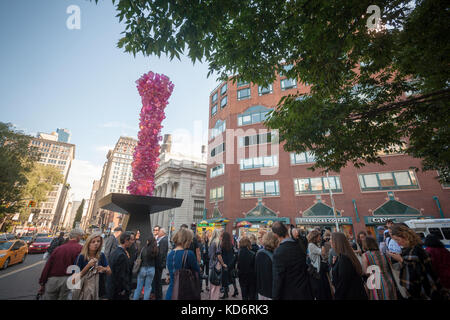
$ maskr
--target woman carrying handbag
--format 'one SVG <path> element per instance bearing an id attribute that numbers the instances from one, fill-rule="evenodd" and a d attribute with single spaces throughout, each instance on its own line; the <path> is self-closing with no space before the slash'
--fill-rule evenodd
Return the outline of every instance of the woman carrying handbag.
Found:
<path id="1" fill-rule="evenodd" d="M 74 289 L 72 293 L 72 300 L 99 300 L 99 273 L 105 273 L 111 275 L 111 270 L 109 266 L 105 255 L 101 251 L 103 240 L 100 233 L 93 233 L 87 240 L 82 250 L 75 263 L 79 267 L 81 271 L 79 276 L 80 280 L 80 285 L 79 289 Z M 76 285 L 76 279 L 73 279 L 72 283 Z"/>
<path id="2" fill-rule="evenodd" d="M 133 274 L 137 274 L 137 285 L 133 296 L 133 300 L 139 300 L 142 288 L 144 288 L 144 300 L 149 300 L 150 296 L 152 283 L 155 273 L 156 260 L 158 253 L 158 249 L 156 241 L 153 235 L 154 234 L 150 234 L 150 239 L 148 239 L 145 247 L 143 247 L 140 253 L 133 266 Z"/>
<path id="3" fill-rule="evenodd" d="M 220 229 L 214 229 L 211 239 L 210 244 L 209 251 L 210 263 L 209 267 L 210 295 L 210 300 L 219 300 L 220 291 L 222 280 L 222 268 L 227 268 L 227 266 L 224 262 L 222 258 L 220 246 Z"/>
<path id="4" fill-rule="evenodd" d="M 175 244 L 175 248 L 169 254 L 167 258 L 167 266 L 170 277 L 170 281 L 166 296 L 166 300 L 200 300 L 200 283 L 199 279 L 200 269 L 195 255 L 193 251 L 189 250 L 193 237 L 193 233 L 190 229 L 182 228 L 173 236 L 173 243 Z"/>

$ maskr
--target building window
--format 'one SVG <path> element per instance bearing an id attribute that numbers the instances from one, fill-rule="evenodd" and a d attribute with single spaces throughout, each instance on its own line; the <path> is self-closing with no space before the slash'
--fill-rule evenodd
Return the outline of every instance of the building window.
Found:
<path id="1" fill-rule="evenodd" d="M 221 95 L 222 95 L 226 94 L 227 90 L 227 83 L 225 83 L 221 88 Z"/>
<path id="2" fill-rule="evenodd" d="M 219 201 L 224 199 L 224 187 L 222 186 L 217 188 L 211 189 L 210 190 L 210 202 L 214 202 Z"/>
<path id="3" fill-rule="evenodd" d="M 227 96 L 226 96 L 222 98 L 221 101 L 220 106 L 221 104 L 221 108 L 224 108 L 227 104 Z"/>
<path id="4" fill-rule="evenodd" d="M 271 84 L 270 83 L 268 87 L 264 87 L 258 86 L 258 92 L 259 96 L 272 93 L 273 91 L 273 85 Z"/>
<path id="5" fill-rule="evenodd" d="M 328 179 L 327 177 L 315 177 L 313 178 L 304 178 L 294 179 L 294 187 L 296 195 L 305 194 L 313 194 L 324 193 L 329 192 Z M 339 176 L 330 176 L 329 180 L 331 187 L 332 192 L 342 192 L 342 189 Z"/>
<path id="6" fill-rule="evenodd" d="M 238 88 L 244 86 L 249 85 L 249 82 L 247 82 L 242 80 L 238 80 L 237 82 L 237 86 Z"/>
<path id="7" fill-rule="evenodd" d="M 212 107 L 211 112 L 211 116 L 214 116 L 217 112 L 217 104 L 216 104 Z"/>
<path id="8" fill-rule="evenodd" d="M 269 132 L 268 133 L 258 134 L 259 135 L 250 136 L 238 137 L 239 145 L 239 147 L 243 147 L 247 146 L 263 144 L 267 143 L 271 143 L 273 138 L 275 135 L 275 133 Z"/>
<path id="9" fill-rule="evenodd" d="M 215 104 L 213 103 L 217 102 L 218 96 L 218 92 L 215 92 L 213 96 L 212 97 L 212 103 Z"/>
<path id="10" fill-rule="evenodd" d="M 290 154 L 291 160 L 291 164 L 295 164 L 314 163 L 316 160 L 314 154 L 308 151 L 309 152 L 303 152 L 299 154 L 293 153 Z"/>
<path id="11" fill-rule="evenodd" d="M 250 88 L 246 88 L 237 91 L 237 96 L 238 100 L 242 100 L 250 98 L 251 96 Z"/>
<path id="12" fill-rule="evenodd" d="M 257 197 L 280 196 L 279 187 L 279 180 L 274 181 L 265 181 L 257 182 L 241 183 L 241 198 Z"/>
<path id="13" fill-rule="evenodd" d="M 215 127 L 211 129 L 211 139 L 212 139 L 224 132 L 226 129 L 226 121 L 218 120 L 216 123 Z"/>
<path id="14" fill-rule="evenodd" d="M 278 165 L 278 156 L 274 155 L 273 156 L 259 157 L 243 159 L 240 160 L 240 170 L 245 170 L 261 168 L 266 167 L 277 167 Z"/>
<path id="15" fill-rule="evenodd" d="M 220 175 L 224 174 L 225 169 L 224 168 L 224 164 L 221 164 L 217 166 L 210 169 L 210 177 L 213 178 Z"/>
<path id="16" fill-rule="evenodd" d="M 244 113 L 238 115 L 238 126 L 249 125 L 259 123 L 264 121 L 267 119 L 267 115 L 270 111 L 274 110 L 260 106 L 255 106 L 250 108 Z"/>
<path id="17" fill-rule="evenodd" d="M 211 150 L 211 157 L 213 157 L 225 151 L 225 143 L 223 143 L 219 145 Z"/>
<path id="18" fill-rule="evenodd" d="M 204 201 L 202 200 L 194 200 L 194 213 L 193 217 L 195 222 L 198 222 L 202 220 L 203 218 L 204 205 Z"/>
<path id="19" fill-rule="evenodd" d="M 281 80 L 281 89 L 284 90 L 295 88 L 297 88 L 297 83 L 295 79 L 285 79 Z"/>
<path id="20" fill-rule="evenodd" d="M 360 174 L 358 175 L 361 188 L 362 191 L 392 190 L 415 189 L 419 189 L 418 182 L 412 169 L 407 171 L 403 171 L 389 172 L 380 173 Z"/>

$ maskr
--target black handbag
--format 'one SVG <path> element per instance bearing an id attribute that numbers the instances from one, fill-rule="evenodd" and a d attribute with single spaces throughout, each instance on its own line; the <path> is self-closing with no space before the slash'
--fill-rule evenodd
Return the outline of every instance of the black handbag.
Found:
<path id="1" fill-rule="evenodd" d="M 201 300 L 201 293 L 200 282 L 198 273 L 190 269 L 185 268 L 187 256 L 187 250 L 185 250 L 183 256 L 182 261 L 182 265 L 181 269 L 175 271 L 174 278 L 173 290 L 172 295 L 172 300 Z M 174 261 L 175 259 L 175 253 L 174 255 Z"/>
<path id="2" fill-rule="evenodd" d="M 209 275 L 209 281 L 212 285 L 219 286 L 221 285 L 222 281 L 222 268 L 219 262 L 218 260 L 217 262 L 217 255 L 216 253 L 214 259 L 216 262 L 212 270 L 210 270 Z"/>

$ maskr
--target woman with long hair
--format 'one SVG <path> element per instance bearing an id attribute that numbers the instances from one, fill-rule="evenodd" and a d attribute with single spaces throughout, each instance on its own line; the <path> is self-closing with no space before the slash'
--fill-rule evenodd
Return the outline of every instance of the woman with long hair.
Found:
<path id="1" fill-rule="evenodd" d="M 321 232 L 317 230 L 313 230 L 308 234 L 307 239 L 309 243 L 308 246 L 308 256 L 311 263 L 311 266 L 315 269 L 314 273 L 315 277 L 311 277 L 311 283 L 315 299 L 320 300 L 331 300 L 332 298 L 330 285 L 327 274 L 329 270 L 327 264 L 322 262 L 322 256 L 325 251 L 324 247 L 320 248 L 321 238 Z"/>
<path id="2" fill-rule="evenodd" d="M 400 284 L 406 289 L 407 293 L 408 299 L 419 299 L 424 300 L 437 299 L 441 299 L 443 294 L 441 285 L 438 278 L 433 269 L 431 258 L 422 246 L 422 242 L 419 236 L 410 228 L 401 224 L 394 224 L 390 232 L 392 237 L 402 249 L 401 255 L 390 252 L 389 255 L 395 260 L 400 263 Z"/>
<path id="3" fill-rule="evenodd" d="M 208 292 L 209 290 L 208 284 L 209 270 L 209 254 L 208 256 L 209 249 L 209 245 L 210 241 L 209 239 L 211 235 L 211 232 L 212 231 L 208 230 L 202 234 L 201 243 L 202 243 L 201 252 L 201 257 L 203 261 L 203 267 L 202 274 L 204 274 L 204 276 L 201 281 L 203 282 L 203 278 L 206 281 L 205 288 Z"/>
<path id="4" fill-rule="evenodd" d="M 340 232 L 333 232 L 331 238 L 331 245 L 337 256 L 333 259 L 335 260 L 332 271 L 332 281 L 335 288 L 335 300 L 368 300 L 364 285 L 362 267 L 351 246 L 345 234 Z"/>
<path id="5" fill-rule="evenodd" d="M 104 273 L 108 275 L 113 274 L 108 264 L 105 254 L 101 252 L 103 240 L 101 233 L 92 233 L 87 239 L 82 249 L 75 262 L 75 264 L 81 269 L 80 278 L 83 282 L 81 290 L 72 298 L 75 300 L 99 300 L 99 273 Z"/>
<path id="6" fill-rule="evenodd" d="M 381 252 L 378 243 L 376 239 L 368 236 L 362 241 L 362 248 L 364 252 L 362 256 L 362 267 L 367 276 L 369 276 L 373 273 L 369 270 L 369 266 L 375 266 L 379 268 L 380 272 L 375 274 L 379 275 L 379 279 L 375 279 L 375 284 L 379 284 L 379 287 L 375 286 L 368 288 L 369 296 L 370 300 L 397 300 L 396 287 L 392 271 L 391 261 L 385 254 Z"/>
<path id="7" fill-rule="evenodd" d="M 231 239 L 231 235 L 225 231 L 222 235 L 220 245 L 221 251 L 221 255 L 225 264 L 227 265 L 227 268 L 224 268 L 222 275 L 222 287 L 224 291 L 224 295 L 219 299 L 224 299 L 228 298 L 229 286 L 232 282 L 231 276 L 232 274 L 232 267 L 234 264 L 234 253 Z M 237 292 L 236 287 L 234 287 L 235 293 Z"/>
<path id="8" fill-rule="evenodd" d="M 139 300 L 142 289 L 144 286 L 144 300 L 149 300 L 152 287 L 152 283 L 155 273 L 156 260 L 158 253 L 158 249 L 156 240 L 151 232 L 148 241 L 147 239 L 146 245 L 142 249 L 140 253 L 141 261 L 141 265 L 137 277 L 137 285 L 133 296 L 133 300 Z"/>
<path id="9" fill-rule="evenodd" d="M 209 250 L 208 249 L 209 257 L 209 269 L 210 278 L 214 268 L 223 270 L 227 268 L 227 266 L 223 260 L 222 255 L 220 244 L 221 230 L 219 229 L 214 229 L 211 236 Z M 210 280 L 210 300 L 217 300 L 219 299 L 221 284 L 217 285 L 212 284 Z"/>

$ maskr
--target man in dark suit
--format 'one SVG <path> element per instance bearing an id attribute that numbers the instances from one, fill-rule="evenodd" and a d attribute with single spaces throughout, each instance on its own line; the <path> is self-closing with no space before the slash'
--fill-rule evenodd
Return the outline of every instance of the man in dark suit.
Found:
<path id="1" fill-rule="evenodd" d="M 110 256 L 109 264 L 112 271 L 112 275 L 108 279 L 109 283 L 108 287 L 110 291 L 108 292 L 108 296 L 110 300 L 128 300 L 130 295 L 131 288 L 130 265 L 130 258 L 127 249 L 131 244 L 131 236 L 129 232 L 124 232 L 120 235 L 119 242 L 119 246 L 114 250 Z"/>
<path id="2" fill-rule="evenodd" d="M 154 292 L 156 300 L 162 300 L 162 283 L 161 279 L 163 271 L 166 267 L 166 262 L 168 251 L 168 238 L 166 232 L 164 228 L 159 228 L 158 236 L 157 240 L 158 252 L 155 269 L 155 274 L 152 285 L 152 291 Z"/>
<path id="3" fill-rule="evenodd" d="M 312 300 L 313 298 L 308 279 L 306 259 L 306 252 L 300 248 L 299 243 L 290 237 L 286 226 L 281 222 L 277 221 L 272 225 L 272 230 L 278 238 L 280 242 L 279 247 L 274 251 L 273 260 L 273 287 L 272 294 L 274 300 Z"/>

